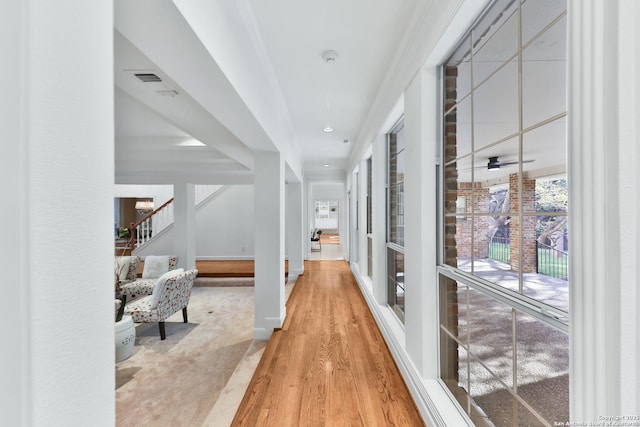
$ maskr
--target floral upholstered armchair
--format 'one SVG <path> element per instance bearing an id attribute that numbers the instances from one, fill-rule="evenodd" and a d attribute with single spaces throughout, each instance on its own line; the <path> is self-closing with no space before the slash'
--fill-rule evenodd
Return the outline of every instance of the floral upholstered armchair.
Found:
<path id="1" fill-rule="evenodd" d="M 197 269 L 193 269 L 186 271 L 180 269 L 176 269 L 168 272 L 158 279 L 152 294 L 126 305 L 125 310 L 125 314 L 130 315 L 135 323 L 143 323 L 158 322 L 161 340 L 166 339 L 165 326 L 165 320 L 180 310 L 182 310 L 184 324 L 188 322 L 187 313 L 187 309 L 194 280 L 197 275 Z"/>
<path id="2" fill-rule="evenodd" d="M 178 261 L 178 256 L 152 256 L 150 255 L 145 258 L 143 267 L 142 278 L 134 277 L 132 281 L 122 284 L 120 288 L 120 294 L 117 296 L 122 296 L 129 300 L 141 296 L 151 295 L 153 292 L 159 277 L 167 272 L 175 269 Z M 137 276 L 137 267 L 136 274 Z"/>
<path id="3" fill-rule="evenodd" d="M 136 256 L 116 256 L 114 265 L 115 279 L 118 284 L 122 285 L 133 281 L 137 278 L 140 261 L 140 257 Z"/>

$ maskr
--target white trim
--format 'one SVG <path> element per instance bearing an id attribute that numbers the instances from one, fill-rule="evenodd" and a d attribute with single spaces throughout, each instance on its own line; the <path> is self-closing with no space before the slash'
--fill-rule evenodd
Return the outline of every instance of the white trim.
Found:
<path id="1" fill-rule="evenodd" d="M 286 306 L 282 309 L 280 317 L 266 317 L 262 319 L 261 324 L 266 324 L 266 326 L 261 328 L 254 328 L 254 339 L 261 340 L 268 340 L 272 335 L 274 330 L 281 328 L 286 318 Z"/>
<path id="2" fill-rule="evenodd" d="M 619 189 L 621 196 L 620 205 L 621 273 L 621 293 L 622 297 L 620 309 L 621 316 L 620 331 L 620 363 L 624 370 L 620 386 L 620 414 L 640 413 L 640 361 L 638 355 L 640 351 L 640 314 L 637 309 L 640 305 L 640 266 L 638 262 L 640 251 L 640 177 L 638 169 L 640 162 L 640 84 L 637 78 L 640 72 L 640 27 L 638 23 L 640 15 L 640 3 L 636 0 L 621 0 L 618 12 L 618 26 L 620 33 L 619 57 L 620 65 L 618 70 L 619 118 Z"/>
<path id="3" fill-rule="evenodd" d="M 569 219 L 571 256 L 569 260 L 569 274 L 574 285 L 570 291 L 570 379 L 570 412 L 572 421 L 597 421 L 600 415 L 618 415 L 620 361 L 618 357 L 620 289 L 618 231 L 616 154 L 618 149 L 616 139 L 617 57 L 616 40 L 614 36 L 616 1 L 604 2 L 597 0 L 571 0 L 568 5 L 569 15 L 569 160 L 568 176 L 570 189 L 569 196 L 570 214 Z"/>

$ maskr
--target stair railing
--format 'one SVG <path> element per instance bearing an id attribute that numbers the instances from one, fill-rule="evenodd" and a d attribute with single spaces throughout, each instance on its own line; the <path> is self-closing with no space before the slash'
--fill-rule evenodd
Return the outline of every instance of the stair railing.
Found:
<path id="1" fill-rule="evenodd" d="M 153 234 L 157 235 L 161 231 L 173 223 L 174 219 L 173 212 L 173 197 L 158 208 L 151 212 L 135 223 L 131 223 L 128 228 L 130 236 L 126 246 L 132 251 L 136 249 L 151 239 Z M 201 203 L 220 190 L 224 186 L 220 185 L 197 185 L 195 189 L 195 198 L 196 205 Z"/>
<path id="2" fill-rule="evenodd" d="M 127 245 L 133 250 L 151 239 L 154 229 L 156 233 L 161 230 L 159 226 L 162 222 L 165 226 L 173 220 L 173 211 L 170 207 L 175 198 L 171 198 L 158 208 L 146 215 L 136 223 L 131 223 L 129 227 L 130 239 Z M 154 227 L 154 223 L 156 223 L 156 227 Z"/>

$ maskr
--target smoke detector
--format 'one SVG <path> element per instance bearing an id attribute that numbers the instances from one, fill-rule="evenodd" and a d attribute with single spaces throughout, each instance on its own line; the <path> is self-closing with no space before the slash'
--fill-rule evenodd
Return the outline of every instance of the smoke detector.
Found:
<path id="1" fill-rule="evenodd" d="M 324 61 L 328 64 L 332 64 L 336 62 L 338 56 L 336 51 L 332 50 L 328 50 L 324 52 L 323 51 L 322 57 Z"/>

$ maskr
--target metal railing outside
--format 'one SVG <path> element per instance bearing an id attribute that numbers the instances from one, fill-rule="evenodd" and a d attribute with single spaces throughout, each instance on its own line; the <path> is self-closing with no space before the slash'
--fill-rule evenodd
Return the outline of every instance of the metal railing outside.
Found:
<path id="1" fill-rule="evenodd" d="M 568 279 L 568 253 L 556 249 L 548 245 L 536 241 L 537 251 L 537 273 L 556 278 L 566 280 Z"/>
<path id="2" fill-rule="evenodd" d="M 492 237 L 489 243 L 489 251 L 488 257 L 494 260 L 505 263 L 510 263 L 510 245 L 509 238 L 501 237 Z"/>

